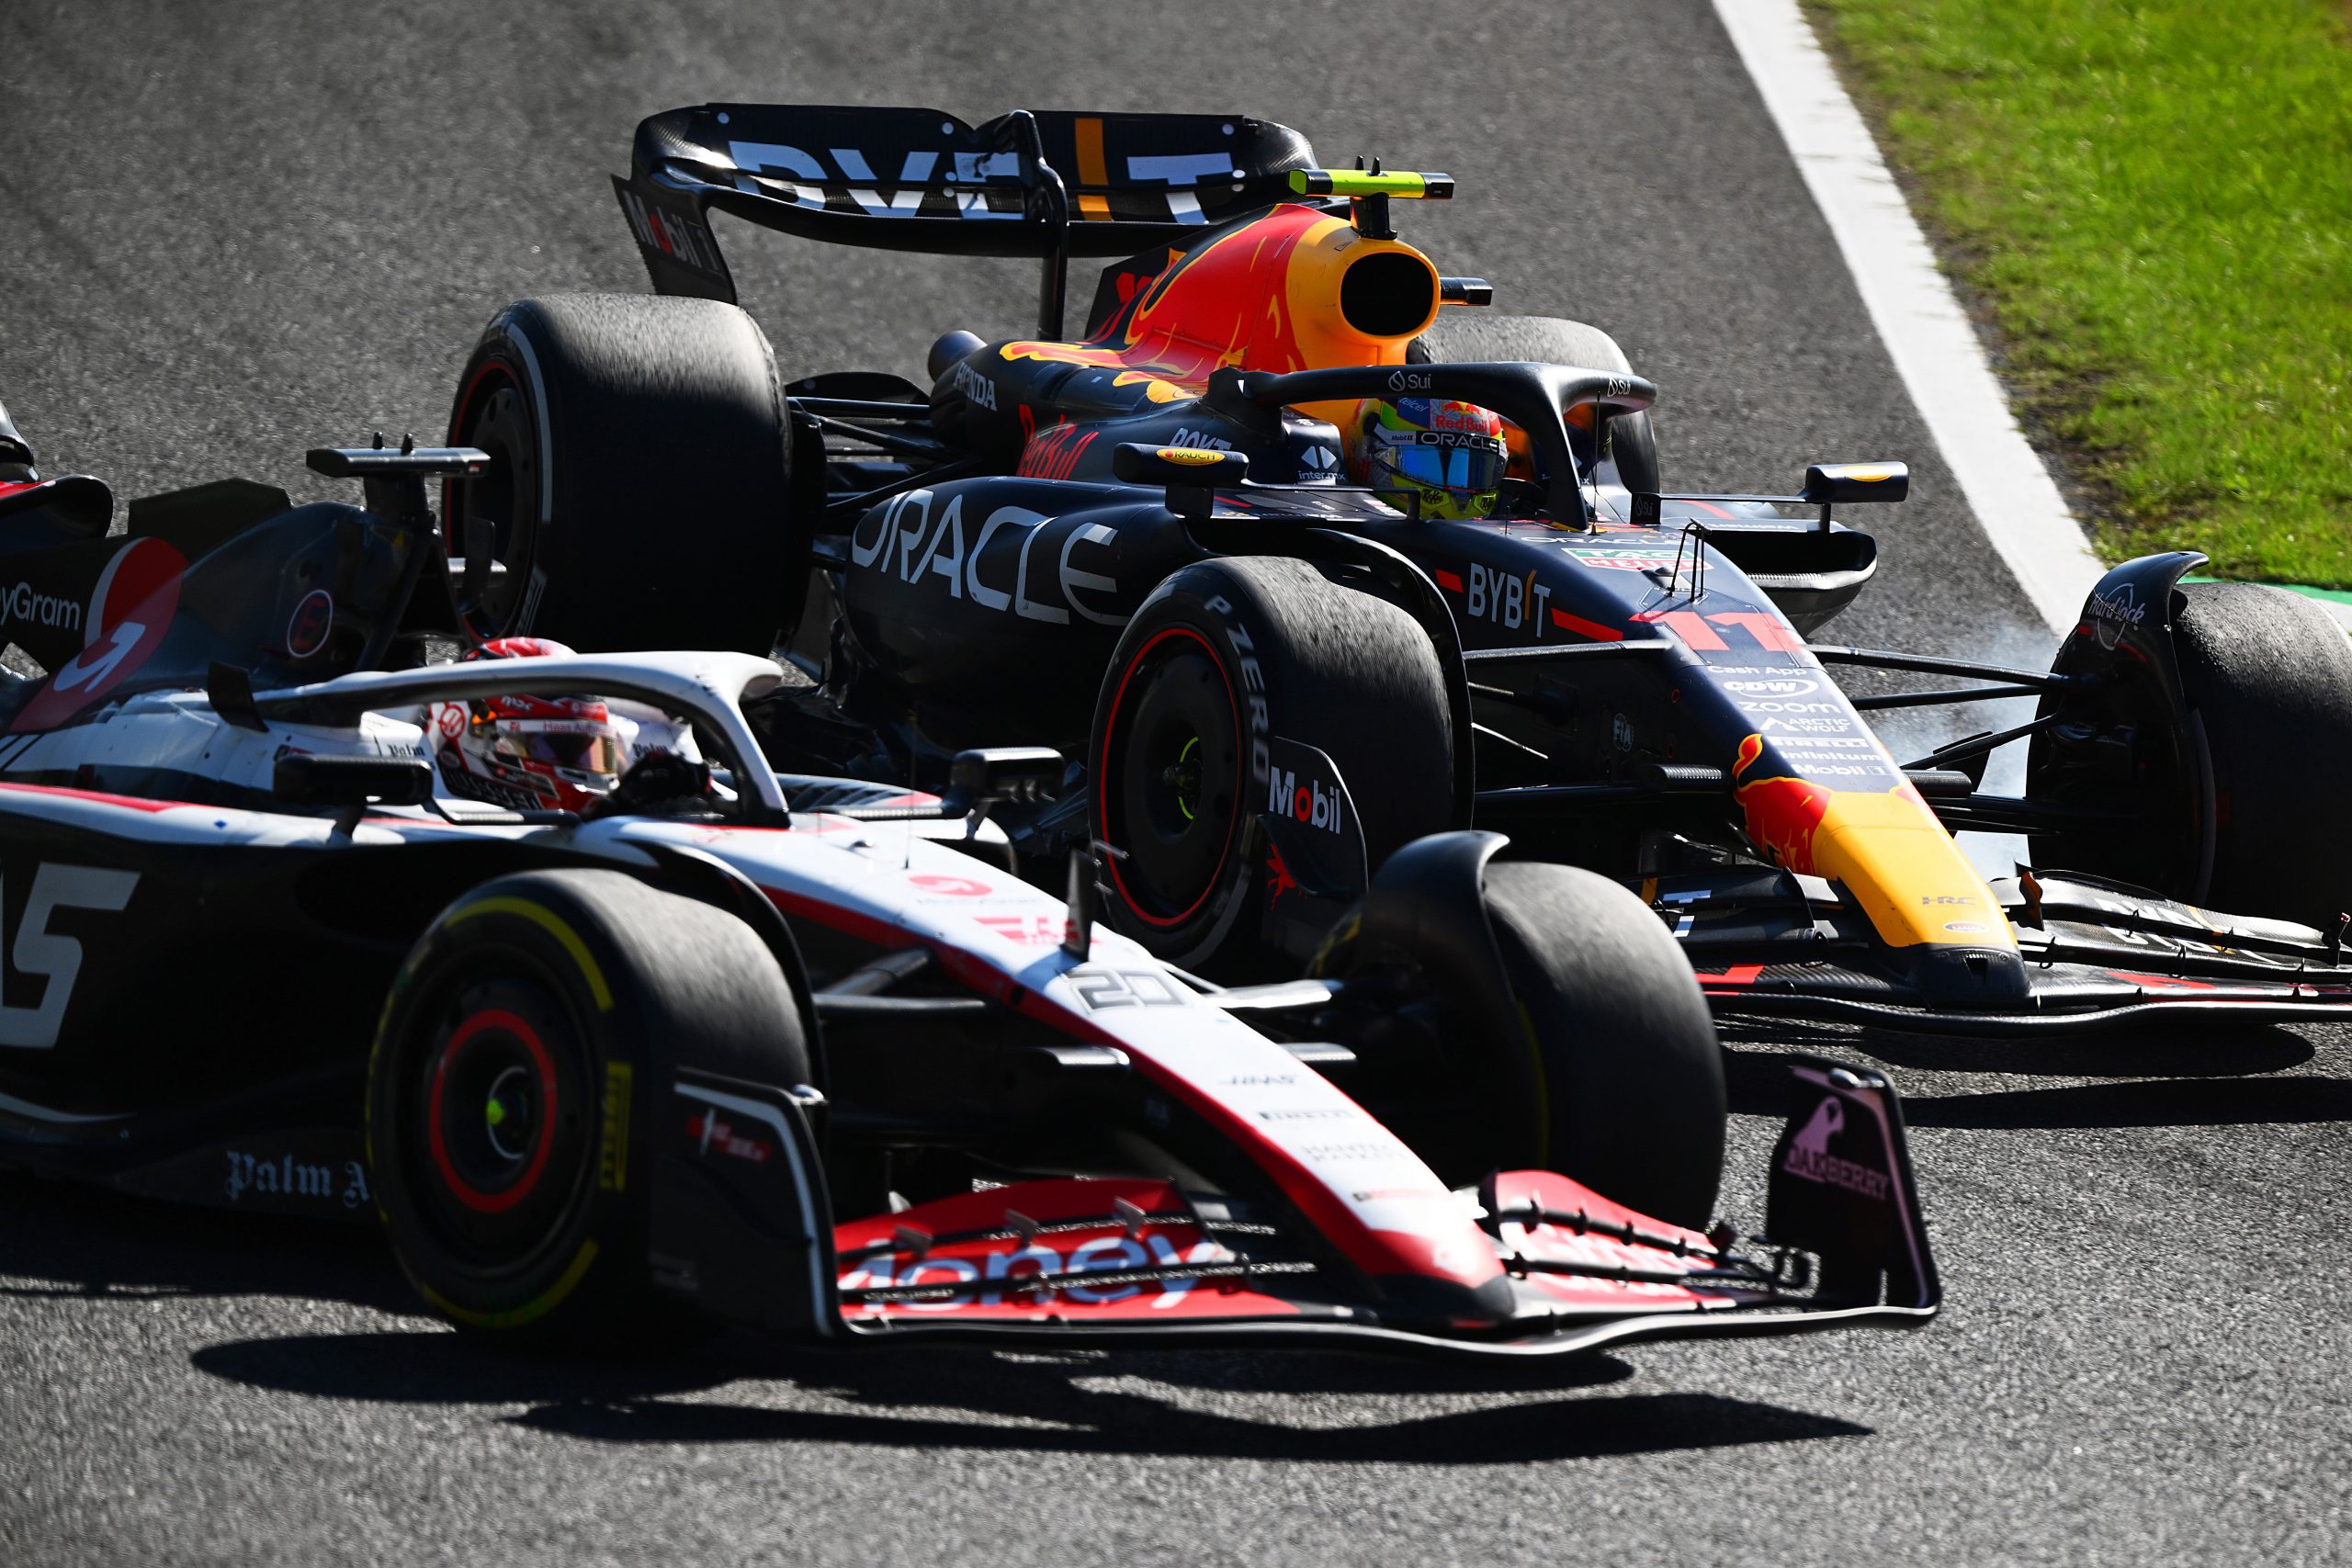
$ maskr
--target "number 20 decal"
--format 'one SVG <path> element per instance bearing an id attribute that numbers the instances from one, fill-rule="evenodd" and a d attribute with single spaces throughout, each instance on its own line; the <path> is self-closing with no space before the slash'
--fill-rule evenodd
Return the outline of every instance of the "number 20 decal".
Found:
<path id="1" fill-rule="evenodd" d="M 125 908 L 139 879 L 136 873 L 94 867 L 43 863 L 37 872 L 9 954 L 15 970 L 23 976 L 45 976 L 48 982 L 38 1006 L 8 1005 L 6 981 L 0 981 L 0 1046 L 46 1050 L 54 1046 L 84 955 L 80 940 L 46 930 L 52 913 L 60 908 L 85 908 L 114 912 Z"/>
<path id="2" fill-rule="evenodd" d="M 1163 976 L 1147 971 L 1120 971 L 1083 968 L 1070 970 L 1069 975 L 1081 1000 L 1091 1011 L 1126 1006 L 1184 1006 L 1188 998 L 1176 983 Z"/>

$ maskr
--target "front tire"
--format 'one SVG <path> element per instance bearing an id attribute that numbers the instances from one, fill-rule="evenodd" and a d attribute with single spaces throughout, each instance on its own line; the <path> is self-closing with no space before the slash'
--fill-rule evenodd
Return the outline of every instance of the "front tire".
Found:
<path id="1" fill-rule="evenodd" d="M 576 295 L 515 301 L 491 321 L 460 377 L 448 440 L 491 453 L 489 473 L 448 485 L 445 513 L 462 615 L 475 637 L 538 634 L 586 650 L 719 647 L 766 655 L 797 601 L 806 541 L 792 518 L 789 429 L 772 351 L 756 323 L 740 308 L 705 299 L 629 295 Z"/>
<path id="2" fill-rule="evenodd" d="M 1495 1169 L 1554 1169 L 1637 1212 L 1697 1230 L 1709 1224 L 1720 1184 L 1727 1115 L 1723 1055 L 1708 1006 L 1685 956 L 1654 913 L 1623 886 L 1583 869 L 1544 862 L 1487 863 L 1479 889 L 1493 947 L 1484 948 L 1471 932 L 1430 929 L 1439 910 L 1399 920 L 1378 912 L 1346 926 L 1317 965 L 1330 975 L 1380 974 L 1389 982 L 1358 1055 L 1366 1078 L 1357 1095 L 1451 1185 L 1464 1185 Z M 1494 998 L 1494 962 L 1498 957 L 1509 996 Z"/>
<path id="3" fill-rule="evenodd" d="M 2344 781 L 2352 775 L 2352 641 L 2326 612 L 2301 595 L 2257 583 L 2185 583 L 2177 586 L 2172 636 L 2181 678 L 2183 709 L 2173 713 L 2152 675 L 2119 664 L 2119 689 L 2100 695 L 2105 719 L 2178 733 L 2178 748 L 2141 742 L 2149 757 L 2132 781 L 2105 788 L 2069 781 L 2061 767 L 2062 748 L 2039 736 L 2029 766 L 2029 795 L 2067 805 L 2142 807 L 2150 822 L 2127 833 L 2036 835 L 2033 854 L 2048 868 L 2088 871 L 2229 913 L 2284 919 L 2328 931 L 2352 907 L 2352 833 L 2341 805 Z"/>
<path id="4" fill-rule="evenodd" d="M 681 1322 L 685 1310 L 653 1292 L 648 1261 L 652 1156 L 670 1042 L 694 1040 L 697 1057 L 754 1081 L 794 1083 L 808 1078 L 808 1054 L 790 984 L 752 928 L 721 911 L 605 870 L 565 870 L 505 876 L 473 890 L 446 909 L 414 947 L 395 981 L 369 1063 L 367 1142 L 378 1201 L 399 1262 L 425 1300 L 461 1328 L 512 1342 L 614 1353 L 644 1348 L 648 1330 Z"/>

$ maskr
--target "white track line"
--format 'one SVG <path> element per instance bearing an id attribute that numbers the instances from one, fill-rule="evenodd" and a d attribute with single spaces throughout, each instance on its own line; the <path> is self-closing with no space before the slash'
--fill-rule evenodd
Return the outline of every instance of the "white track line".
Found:
<path id="1" fill-rule="evenodd" d="M 2085 596 L 2104 570 L 2009 410 L 1985 354 L 1852 102 L 1842 87 L 1794 0 L 1713 0 L 1715 8 L 1839 245 L 1873 323 L 1980 525 L 2050 629 L 2060 634 L 2075 626 Z"/>

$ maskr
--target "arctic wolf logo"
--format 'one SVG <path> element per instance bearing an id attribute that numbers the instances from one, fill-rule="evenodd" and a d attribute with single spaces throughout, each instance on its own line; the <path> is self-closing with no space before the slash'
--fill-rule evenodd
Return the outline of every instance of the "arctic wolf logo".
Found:
<path id="1" fill-rule="evenodd" d="M 1891 1183 L 1886 1173 L 1829 1153 L 1829 1143 L 1845 1129 L 1845 1111 L 1840 1098 L 1832 1095 L 1822 1101 L 1808 1122 L 1792 1141 L 1782 1168 L 1790 1174 L 1809 1180 L 1838 1186 L 1880 1202 L 1888 1199 Z"/>

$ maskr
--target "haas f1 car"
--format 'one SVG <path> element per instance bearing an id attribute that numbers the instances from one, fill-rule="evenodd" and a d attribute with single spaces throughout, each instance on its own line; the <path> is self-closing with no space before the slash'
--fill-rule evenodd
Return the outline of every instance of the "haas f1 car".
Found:
<path id="1" fill-rule="evenodd" d="M 525 300 L 492 320 L 460 382 L 450 439 L 492 453 L 489 471 L 451 487 L 454 575 L 477 635 L 535 629 L 601 648 L 715 640 L 764 653 L 785 633 L 815 689 L 776 698 L 768 742 L 777 765 L 938 788 L 958 750 L 1018 740 L 1079 760 L 994 818 L 1036 866 L 1100 844 L 1107 919 L 1156 954 L 1214 976 L 1313 954 L 1390 855 L 1427 832 L 1506 828 L 1515 854 L 1585 866 L 1640 890 L 1719 1009 L 1987 1033 L 2084 1027 L 2180 1008 L 2316 1017 L 2352 1003 L 2342 949 L 2352 840 L 2331 794 L 2352 763 L 2352 649 L 2322 615 L 2277 590 L 2181 582 L 2199 557 L 2153 556 L 2110 571 L 2047 670 L 1821 644 L 1815 633 L 1868 583 L 1878 549 L 1832 507 L 1904 497 L 1900 464 L 1813 465 L 1794 496 L 1682 496 L 1662 491 L 1646 382 L 1604 333 L 1572 321 L 1478 316 L 1488 285 L 1446 275 L 1394 232 L 1398 202 L 1451 196 L 1447 175 L 1319 168 L 1295 131 L 1244 118 L 1017 113 L 974 128 L 934 111 L 715 105 L 647 119 L 618 193 L 660 294 Z M 782 381 L 713 242 L 711 211 L 837 244 L 1043 258 L 1037 335 L 938 340 L 928 389 L 876 371 Z M 1509 467 L 1472 512 L 1422 506 L 1428 486 L 1338 483 L 1368 419 L 1419 446 L 1418 473 L 1442 476 L 1499 425 Z M 1876 710 L 2035 696 L 2035 717 L 1901 761 L 1869 724 Z M 1952 839 L 1969 828 L 2030 834 L 2041 870 L 1988 884 Z M 1081 335 L 1064 336 L 1067 264 L 1109 254 Z M 2023 796 L 1984 791 L 1986 757 L 2020 739 L 2031 747 Z M 1831 671 L 1855 668 L 1936 676 L 1926 689 L 1848 695 Z"/>
<path id="2" fill-rule="evenodd" d="M 1671 939 L 1627 890 L 1572 867 L 1494 863 L 1494 835 L 1443 834 L 1388 860 L 1317 980 L 1232 990 L 1197 980 L 1093 919 L 1083 868 L 1072 905 L 950 843 L 912 801 L 830 813 L 794 808 L 743 713 L 784 671 L 741 652 L 417 660 L 462 628 L 424 481 L 486 467 L 481 450 L 322 450 L 312 466 L 368 480 L 368 506 L 307 505 L 238 480 L 132 503 L 127 535 L 107 536 L 111 497 L 90 479 L 42 479 L 0 418 L 0 553 L 17 578 L 10 633 L 43 670 L 0 695 L 0 862 L 9 964 L 0 982 L 0 1164 L 234 1208 L 380 1218 L 407 1272 L 438 1311 L 483 1335 L 616 1347 L 695 1314 L 834 1343 L 916 1343 L 953 1334 L 1037 1342 L 1326 1344 L 1468 1355 L 1568 1351 L 1626 1338 L 1924 1323 L 1939 1301 L 1893 1093 L 1877 1076 L 1805 1058 L 1790 1065 L 1791 1121 L 1773 1156 L 1764 1237 L 1710 1224 L 1722 1162 L 1725 1089 L 1710 1015 Z M 697 743 L 647 753 L 576 808 L 513 809 L 452 795 L 424 730 L 591 699 L 665 716 Z M 986 806 L 1022 766 L 978 756 L 961 771 L 967 812 Z M 584 718 L 523 718 L 516 736 L 579 740 Z"/>

